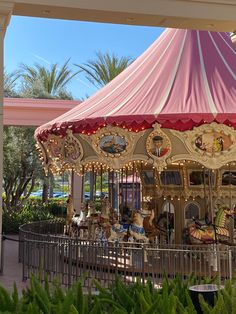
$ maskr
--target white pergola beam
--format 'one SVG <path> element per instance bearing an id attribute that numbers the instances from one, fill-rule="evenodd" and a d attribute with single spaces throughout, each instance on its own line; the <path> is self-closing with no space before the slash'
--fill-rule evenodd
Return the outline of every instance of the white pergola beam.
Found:
<path id="1" fill-rule="evenodd" d="M 125 24 L 155 26 L 180 28 L 203 29 L 213 31 L 236 31 L 236 0 L 118 0 L 62 0 L 11 0 L 15 3 L 13 14 L 18 15 L 53 18 L 76 20 Z"/>

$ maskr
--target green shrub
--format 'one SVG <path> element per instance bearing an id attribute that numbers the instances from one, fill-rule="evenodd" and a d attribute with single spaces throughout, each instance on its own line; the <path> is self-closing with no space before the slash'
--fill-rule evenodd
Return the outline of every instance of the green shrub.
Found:
<path id="1" fill-rule="evenodd" d="M 6 209 L 3 213 L 3 232 L 7 234 L 14 233 L 18 233 L 19 231 L 19 227 L 24 224 L 27 223 L 34 221 L 45 220 L 53 219 L 55 217 L 47 210 L 42 209 L 42 210 L 37 209 L 37 210 L 25 207 L 24 207 L 19 211 L 8 211 Z"/>
<path id="2" fill-rule="evenodd" d="M 28 208 L 36 210 L 42 210 L 42 209 L 56 216 L 61 216 L 65 217 L 66 216 L 67 204 L 67 199 L 59 199 L 55 198 L 49 199 L 50 200 L 46 203 L 42 203 L 42 202 L 41 198 L 29 198 L 23 207 L 28 209 Z"/>
<path id="3" fill-rule="evenodd" d="M 95 280 L 94 281 L 98 291 L 97 295 L 89 294 L 83 294 L 82 285 L 80 280 L 67 290 L 55 281 L 51 286 L 46 279 L 45 283 L 41 285 L 40 281 L 33 276 L 30 281 L 29 287 L 24 290 L 20 298 L 18 292 L 15 286 L 12 295 L 0 286 L 0 313 L 30 313 L 35 314 L 42 313 L 55 314 L 53 313 L 62 314 L 66 313 L 73 314 L 94 314 L 98 313 L 103 314 L 129 314 L 197 314 L 188 292 L 188 285 L 197 281 L 192 277 L 186 282 L 181 281 L 180 278 L 172 281 L 165 279 L 161 289 L 156 289 L 151 282 L 147 282 L 144 286 L 140 281 L 130 285 L 126 285 L 118 280 L 107 289 L 101 286 L 99 282 Z M 228 282 L 223 290 L 218 295 L 215 302 L 215 306 L 212 308 L 200 297 L 201 304 L 203 313 L 216 314 L 229 314 L 236 313 L 235 302 L 236 288 L 232 287 L 232 283 Z"/>
<path id="4" fill-rule="evenodd" d="M 20 225 L 34 221 L 45 220 L 52 219 L 56 217 L 66 217 L 67 205 L 66 201 L 62 199 L 58 200 L 59 199 L 50 199 L 48 203 L 42 203 L 42 200 L 37 198 L 31 198 L 22 206 L 21 210 L 4 210 L 3 215 L 3 233 L 18 233 L 19 227 Z"/>

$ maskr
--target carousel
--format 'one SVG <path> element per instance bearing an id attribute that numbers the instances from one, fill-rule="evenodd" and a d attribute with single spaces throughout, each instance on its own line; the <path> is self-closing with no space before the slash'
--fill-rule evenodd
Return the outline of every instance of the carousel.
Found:
<path id="1" fill-rule="evenodd" d="M 123 72 L 93 96 L 58 118 L 38 128 L 35 134 L 38 150 L 45 169 L 55 174 L 67 171 L 82 177 L 83 186 L 77 186 L 83 200 L 80 212 L 73 216 L 73 195 L 69 201 L 67 222 L 69 226 L 69 235 L 84 238 L 142 242 L 146 243 L 159 241 L 167 244 L 196 243 L 212 244 L 216 242 L 233 243 L 234 237 L 234 210 L 236 202 L 236 50 L 227 33 L 168 29 L 137 59 Z M 89 188 L 90 200 L 84 200 L 85 188 Z"/>

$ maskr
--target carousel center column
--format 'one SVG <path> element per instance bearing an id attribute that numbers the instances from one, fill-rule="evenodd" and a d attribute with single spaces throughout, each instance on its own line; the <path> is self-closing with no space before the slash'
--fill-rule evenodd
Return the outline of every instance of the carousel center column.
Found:
<path id="1" fill-rule="evenodd" d="M 3 115 L 3 108 L 4 88 L 4 59 L 3 55 L 4 51 L 4 38 L 6 31 L 7 27 L 9 23 L 13 8 L 13 3 L 12 3 L 8 1 L 1 1 L 0 4 L 0 135 L 1 133 L 0 140 L 0 183 L 1 181 L 0 188 L 0 195 L 2 195 L 3 170 Z M 2 234 L 2 197 L 0 197 L 0 234 Z M 0 240 L 0 259 L 1 261 L 2 251 L 1 245 L 2 243 Z"/>
<path id="2" fill-rule="evenodd" d="M 83 176 L 80 176 L 74 172 L 72 174 L 72 181 L 71 179 L 72 189 L 73 203 L 74 209 L 77 214 L 80 213 L 81 209 L 81 205 L 83 201 Z"/>

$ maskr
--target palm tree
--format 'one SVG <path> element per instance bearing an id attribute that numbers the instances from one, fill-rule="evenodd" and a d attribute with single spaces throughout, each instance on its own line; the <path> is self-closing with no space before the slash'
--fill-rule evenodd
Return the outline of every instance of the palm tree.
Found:
<path id="1" fill-rule="evenodd" d="M 78 72 L 74 73 L 68 68 L 69 58 L 60 69 L 59 65 L 56 63 L 51 65 L 51 68 L 49 69 L 37 63 L 33 66 L 29 66 L 25 64 L 21 64 L 21 76 L 23 80 L 23 85 L 22 94 L 24 97 L 35 98 L 53 98 L 68 99 L 72 99 L 72 95 L 66 90 L 68 83 L 76 76 Z"/>
<path id="2" fill-rule="evenodd" d="M 128 67 L 133 60 L 129 57 L 118 57 L 114 54 L 110 55 L 109 53 L 105 53 L 97 52 L 96 55 L 96 59 L 90 60 L 86 63 L 82 65 L 74 64 L 80 68 L 80 72 L 84 72 L 86 77 L 91 83 L 97 87 L 101 87 L 105 85 L 115 78 L 119 74 L 126 68 Z"/>
<path id="3" fill-rule="evenodd" d="M 72 95 L 66 90 L 68 83 L 76 76 L 78 72 L 74 73 L 69 69 L 68 65 L 70 58 L 61 67 L 56 63 L 51 65 L 50 69 L 47 68 L 37 63 L 33 66 L 29 66 L 25 64 L 21 64 L 21 77 L 23 80 L 23 87 L 21 92 L 21 96 L 29 98 L 41 98 L 48 99 L 52 98 L 67 99 L 73 99 Z M 54 176 L 50 173 L 48 177 L 43 176 L 43 197 L 42 195 L 43 202 L 46 202 L 48 198 L 48 194 L 49 186 L 54 186 Z"/>
<path id="4" fill-rule="evenodd" d="M 20 75 L 19 71 L 15 71 L 8 73 L 4 68 L 4 96 L 7 97 L 16 97 L 18 96 L 15 90 L 16 85 L 16 81 L 19 79 Z"/>

